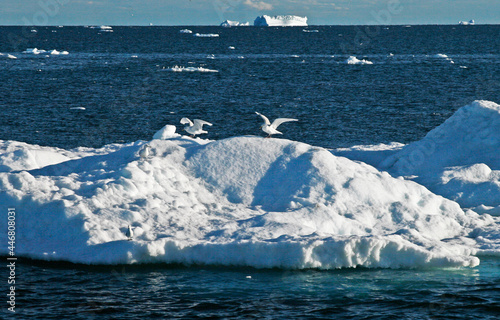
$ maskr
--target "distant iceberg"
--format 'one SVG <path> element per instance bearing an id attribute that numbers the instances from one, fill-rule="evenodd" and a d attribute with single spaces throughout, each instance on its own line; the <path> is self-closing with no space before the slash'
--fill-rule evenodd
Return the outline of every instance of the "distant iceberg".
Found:
<path id="1" fill-rule="evenodd" d="M 469 20 L 471 21 L 466 22 L 468 21 L 459 21 L 459 25 L 475 25 L 475 21 L 473 20 Z"/>
<path id="2" fill-rule="evenodd" d="M 188 29 L 183 29 L 179 31 L 179 33 L 190 34 L 192 34 L 192 31 Z"/>
<path id="3" fill-rule="evenodd" d="M 250 26 L 250 23 L 248 22 L 241 23 L 237 21 L 233 21 L 227 20 L 223 22 L 222 22 L 220 26 L 223 27 L 231 27 L 246 26 Z"/>
<path id="4" fill-rule="evenodd" d="M 276 26 L 308 26 L 307 21 L 307 17 L 303 17 L 291 15 L 279 15 L 271 17 L 267 15 L 263 15 L 256 18 L 254 22 L 254 26 L 271 26 L 269 27 Z"/>

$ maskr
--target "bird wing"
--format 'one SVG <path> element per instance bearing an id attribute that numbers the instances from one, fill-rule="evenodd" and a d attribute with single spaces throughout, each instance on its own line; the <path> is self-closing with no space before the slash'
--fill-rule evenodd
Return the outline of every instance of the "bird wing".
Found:
<path id="1" fill-rule="evenodd" d="M 271 126 L 275 128 L 275 129 L 281 124 L 285 122 L 298 121 L 298 119 L 286 118 L 278 118 L 274 120 Z"/>
<path id="2" fill-rule="evenodd" d="M 255 113 L 260 116 L 261 116 L 264 121 L 266 125 L 271 125 L 271 124 L 268 118 L 262 114 L 261 114 L 257 112 Z"/>
<path id="3" fill-rule="evenodd" d="M 181 124 L 189 124 L 191 127 L 193 124 L 193 122 L 189 119 L 185 117 L 183 117 L 180 121 Z"/>
<path id="4" fill-rule="evenodd" d="M 212 124 L 206 121 L 198 119 L 194 119 L 194 124 L 196 127 L 201 129 L 203 125 L 213 126 L 212 125 Z"/>

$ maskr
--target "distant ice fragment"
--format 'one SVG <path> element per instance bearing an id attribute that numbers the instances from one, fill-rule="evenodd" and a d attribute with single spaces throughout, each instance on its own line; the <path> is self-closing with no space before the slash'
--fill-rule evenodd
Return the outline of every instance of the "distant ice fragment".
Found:
<path id="1" fill-rule="evenodd" d="M 187 67 L 179 66 L 175 66 L 173 67 L 165 69 L 168 71 L 179 72 L 200 72 L 217 73 L 218 71 L 219 70 L 214 70 L 201 67 Z"/>
<path id="2" fill-rule="evenodd" d="M 362 59 L 362 60 L 357 59 L 355 56 L 350 56 L 346 61 L 347 64 L 373 64 L 373 62 L 366 60 Z"/>
<path id="3" fill-rule="evenodd" d="M 192 34 L 192 31 L 188 29 L 182 29 L 178 32 L 180 33 L 187 34 Z"/>
<path id="4" fill-rule="evenodd" d="M 219 37 L 219 34 L 203 34 L 197 33 L 193 35 L 196 37 L 209 38 Z"/>

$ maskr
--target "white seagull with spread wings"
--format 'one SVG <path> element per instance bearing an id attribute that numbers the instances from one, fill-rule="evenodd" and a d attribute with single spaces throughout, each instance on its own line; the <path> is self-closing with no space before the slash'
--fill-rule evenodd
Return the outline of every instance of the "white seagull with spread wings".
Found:
<path id="1" fill-rule="evenodd" d="M 184 128 L 185 131 L 192 135 L 192 137 L 193 137 L 200 134 L 207 133 L 209 132 L 203 130 L 203 125 L 213 126 L 212 125 L 212 124 L 206 121 L 198 119 L 194 119 L 194 122 L 187 118 L 185 117 L 181 119 L 180 123 L 183 124 L 187 124 Z"/>
<path id="2" fill-rule="evenodd" d="M 267 117 L 257 112 L 255 113 L 261 116 L 264 121 L 264 123 L 261 127 L 261 128 L 264 132 L 268 134 L 268 138 L 272 136 L 270 135 L 277 134 L 283 134 L 277 130 L 277 127 L 281 124 L 285 122 L 298 121 L 298 119 L 284 118 L 278 118 L 274 120 L 272 124 L 271 123 Z"/>

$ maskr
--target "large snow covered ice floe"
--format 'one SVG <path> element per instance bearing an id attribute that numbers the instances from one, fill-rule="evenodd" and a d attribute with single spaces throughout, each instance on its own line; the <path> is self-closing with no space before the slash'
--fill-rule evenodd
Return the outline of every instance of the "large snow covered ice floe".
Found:
<path id="1" fill-rule="evenodd" d="M 479 215 L 472 211 L 464 212 L 456 203 L 435 195 L 415 182 L 394 178 L 368 165 L 336 156 L 324 149 L 286 140 L 243 137 L 214 141 L 175 136 L 166 140 L 156 139 L 146 143 L 151 147 L 147 158 L 139 155 L 146 142 L 112 145 L 97 149 L 64 150 L 53 148 L 52 153 L 66 156 L 68 161 L 47 161 L 47 166 L 35 168 L 28 163 L 24 170 L 19 166 L 0 174 L 0 209 L 7 214 L 7 208 L 16 208 L 17 255 L 50 260 L 61 260 L 91 264 L 148 263 L 153 262 L 294 268 L 389 267 L 438 267 L 474 266 L 478 264 L 474 238 L 467 238 L 471 232 L 482 235 L 495 223 L 489 215 Z M 134 240 L 129 242 L 124 234 L 129 224 L 134 228 Z M 0 235 L 6 240 L 7 218 L 0 221 Z M 25 144 L 26 149 L 37 148 Z M 6 254 L 5 247 L 0 252 Z"/>

